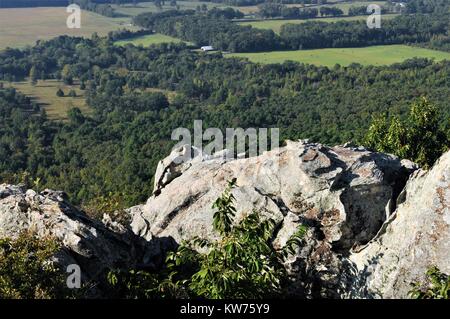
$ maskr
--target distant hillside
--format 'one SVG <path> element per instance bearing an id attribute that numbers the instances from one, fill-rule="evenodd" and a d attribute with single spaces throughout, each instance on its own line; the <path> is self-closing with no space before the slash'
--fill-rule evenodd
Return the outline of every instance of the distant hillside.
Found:
<path id="1" fill-rule="evenodd" d="M 66 6 L 71 2 L 68 0 L 0 0 L 0 8 L 9 8 L 30 7 L 47 7 L 62 6 Z"/>
<path id="2" fill-rule="evenodd" d="M 62 6 L 66 6 L 73 2 L 78 2 L 83 3 L 92 2 L 100 4 L 113 3 L 113 0 L 81 0 L 76 1 L 66 0 L 0 0 L 0 8 L 10 8 L 33 7 L 49 7 Z M 129 3 L 134 2 L 131 0 L 121 0 L 120 3 Z"/>

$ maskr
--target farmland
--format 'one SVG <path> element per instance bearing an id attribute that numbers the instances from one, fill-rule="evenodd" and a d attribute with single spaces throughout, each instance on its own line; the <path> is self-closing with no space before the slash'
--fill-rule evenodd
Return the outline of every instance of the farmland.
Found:
<path id="1" fill-rule="evenodd" d="M 350 7 L 367 6 L 370 4 L 376 4 L 380 6 L 381 6 L 387 2 L 388 1 L 369 1 L 371 2 L 363 1 L 353 1 L 350 3 L 351 2 L 335 3 L 330 3 L 323 5 L 312 5 L 308 7 L 315 7 L 319 8 L 322 7 L 335 7 L 340 8 L 347 16 Z M 299 7 L 302 5 L 296 4 L 289 4 L 286 6 L 291 7 Z"/>
<path id="2" fill-rule="evenodd" d="M 105 35 L 110 31 L 125 27 L 129 23 L 129 19 L 117 18 L 109 18 L 87 11 L 82 11 L 81 22 L 81 29 L 68 29 L 66 25 L 66 20 L 69 15 L 64 7 L 50 7 L 48 8 L 26 8 L 0 9 L 0 50 L 9 47 L 23 47 L 27 45 L 32 45 L 38 40 L 46 40 L 61 35 L 65 35 L 89 37 L 96 31 L 99 35 Z"/>
<path id="3" fill-rule="evenodd" d="M 345 21 L 349 21 L 366 20 L 368 16 L 353 16 L 349 17 L 345 16 L 343 17 L 317 18 L 315 19 L 288 19 L 284 20 L 280 19 L 276 20 L 275 19 L 271 20 L 270 19 L 257 21 L 253 21 L 237 22 L 241 25 L 250 25 L 253 27 L 263 29 L 270 29 L 277 33 L 279 33 L 282 25 L 290 23 L 291 24 L 299 24 L 312 21 L 331 22 Z M 391 19 L 397 16 L 396 14 L 391 14 L 387 15 L 383 15 L 381 19 Z"/>
<path id="4" fill-rule="evenodd" d="M 173 37 L 172 37 L 161 34 L 153 34 L 149 35 L 146 35 L 128 39 L 124 40 L 117 41 L 116 44 L 119 45 L 133 44 L 137 46 L 141 45 L 144 46 L 148 46 L 153 44 L 166 43 L 174 43 L 185 42 L 181 40 Z"/>
<path id="5" fill-rule="evenodd" d="M 161 10 L 157 8 L 153 2 L 140 2 L 136 5 L 132 4 L 133 3 L 118 5 L 112 5 L 116 13 L 128 16 L 135 16 L 142 13 L 149 12 L 160 12 Z M 196 10 L 197 6 L 205 4 L 209 10 L 215 7 L 221 8 L 230 7 L 230 6 L 225 5 L 217 3 L 196 1 L 177 1 L 177 7 L 181 10 Z M 162 10 L 172 10 L 177 8 L 170 5 L 167 0 L 163 6 L 162 4 Z M 238 7 L 234 7 L 232 8 L 239 9 Z"/>
<path id="6" fill-rule="evenodd" d="M 25 82 L 3 83 L 7 87 L 13 87 L 22 93 L 30 97 L 35 102 L 45 109 L 49 118 L 56 120 L 67 120 L 67 111 L 74 107 L 78 107 L 85 113 L 89 113 L 90 109 L 86 104 L 85 99 L 83 95 L 83 91 L 79 89 L 79 85 L 66 85 L 59 81 L 53 80 L 47 80 L 43 81 L 41 80 L 35 85 L 33 85 L 29 82 Z M 61 97 L 56 96 L 56 92 L 60 87 L 67 96 Z M 75 97 L 68 97 L 67 94 L 72 89 L 76 92 L 77 96 Z"/>
<path id="7" fill-rule="evenodd" d="M 376 46 L 360 48 L 340 48 L 312 50 L 280 51 L 256 53 L 243 53 L 226 55 L 229 57 L 244 57 L 253 62 L 266 64 L 277 63 L 281 63 L 288 60 L 305 63 L 331 67 L 337 64 L 344 66 L 354 63 L 358 63 L 364 65 L 388 65 L 416 57 L 429 58 L 437 60 L 450 60 L 450 53 L 402 45 L 387 45 L 383 46 Z"/>
<path id="8" fill-rule="evenodd" d="M 370 4 L 377 4 L 381 6 L 388 1 L 372 1 L 368 2 L 360 1 L 347 2 L 328 0 L 328 3 L 323 5 L 311 4 L 305 4 L 307 5 L 299 4 L 286 4 L 287 7 L 306 7 L 310 8 L 331 7 L 337 7 L 343 10 L 344 14 L 348 16 L 349 8 L 352 7 L 363 6 L 367 6 Z M 253 14 L 258 12 L 258 5 L 249 5 L 251 6 L 246 6 L 232 7 L 235 9 L 239 10 L 245 14 Z"/>

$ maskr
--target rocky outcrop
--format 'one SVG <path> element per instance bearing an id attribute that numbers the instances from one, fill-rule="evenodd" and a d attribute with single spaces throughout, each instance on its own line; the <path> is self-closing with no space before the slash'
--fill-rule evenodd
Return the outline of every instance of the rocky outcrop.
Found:
<path id="1" fill-rule="evenodd" d="M 61 192 L 45 191 L 39 194 L 9 185 L 0 185 L 0 237 L 15 237 L 21 230 L 32 229 L 42 236 L 51 235 L 63 243 L 64 248 L 59 258 L 62 265 L 74 263 L 81 265 L 84 275 L 91 278 L 108 268 L 129 267 L 156 267 L 163 260 L 164 252 L 182 241 L 198 236 L 211 239 L 219 237 L 212 229 L 213 202 L 224 190 L 228 181 L 235 177 L 238 187 L 232 190 L 236 200 L 236 222 L 254 210 L 275 221 L 277 225 L 273 240 L 274 248 L 281 248 L 301 224 L 308 226 L 305 244 L 284 263 L 293 281 L 289 291 L 292 297 L 317 298 L 406 298 L 412 282 L 421 281 L 427 269 L 433 265 L 450 274 L 450 205 L 450 153 L 445 154 L 429 172 L 419 170 L 414 163 L 390 155 L 372 152 L 362 148 L 349 145 L 330 147 L 305 141 L 289 142 L 283 147 L 252 158 L 229 159 L 226 151 L 209 156 L 196 149 L 185 146 L 174 151 L 159 163 L 155 178 L 154 193 L 145 204 L 127 209 L 132 223 L 125 227 L 106 218 L 103 222 L 94 221 L 68 203 Z M 189 153 L 194 158 L 182 162 Z"/>
<path id="2" fill-rule="evenodd" d="M 292 290 L 295 295 L 326 297 L 338 297 L 352 285 L 353 279 L 342 281 L 342 272 L 352 249 L 367 244 L 378 232 L 385 221 L 395 210 L 397 196 L 403 188 L 409 175 L 415 168 L 413 163 L 400 160 L 394 156 L 370 152 L 363 148 L 344 146 L 329 147 L 304 141 L 288 142 L 286 146 L 253 158 L 230 160 L 220 156 L 205 156 L 197 150 L 190 150 L 185 147 L 176 150 L 165 160 L 160 163 L 155 180 L 164 182 L 155 182 L 155 192 L 146 204 L 131 209 L 133 231 L 148 240 L 161 236 L 174 238 L 178 242 L 198 236 L 212 238 L 218 236 L 212 231 L 213 202 L 223 191 L 228 180 L 236 177 L 238 187 L 233 191 L 238 212 L 237 221 L 254 209 L 275 220 L 279 227 L 273 244 L 281 248 L 301 223 L 310 226 L 306 245 L 286 265 L 296 280 Z M 176 159 L 189 152 L 196 155 L 192 160 L 180 163 Z"/>
<path id="3" fill-rule="evenodd" d="M 80 266 L 83 280 L 97 279 L 109 269 L 125 267 L 133 267 L 142 263 L 149 263 L 150 259 L 147 253 L 149 249 L 145 240 L 139 238 L 123 226 L 107 219 L 102 223 L 93 220 L 67 202 L 64 193 L 47 190 L 38 194 L 31 190 L 26 190 L 20 187 L 2 184 L 0 188 L 0 238 L 15 238 L 23 231 L 31 231 L 41 237 L 50 236 L 61 243 L 63 248 L 56 257 L 59 264 L 64 267 L 71 264 L 76 264 Z"/>
<path id="4" fill-rule="evenodd" d="M 350 292 L 349 297 L 407 298 L 411 282 L 424 282 L 424 274 L 432 266 L 437 266 L 443 273 L 450 274 L 450 152 L 444 154 L 429 172 L 419 170 L 412 175 L 405 188 L 397 199 L 398 208 L 385 223 L 377 236 L 362 250 L 351 255 L 350 260 L 356 269 L 355 274 L 360 280 L 359 290 Z"/>

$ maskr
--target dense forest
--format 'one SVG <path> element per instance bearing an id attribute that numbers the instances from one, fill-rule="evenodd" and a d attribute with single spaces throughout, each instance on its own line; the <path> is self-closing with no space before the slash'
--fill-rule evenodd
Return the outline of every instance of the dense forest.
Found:
<path id="1" fill-rule="evenodd" d="M 207 0 L 204 2 L 209 2 L 220 3 L 233 6 L 249 6 L 256 5 L 267 2 L 269 1 L 265 0 Z M 321 4 L 325 4 L 329 1 L 325 0 L 274 0 L 269 2 L 272 2 L 270 3 L 291 4 L 313 5 Z"/>
<path id="2" fill-rule="evenodd" d="M 75 108 L 69 112 L 67 122 L 48 121 L 44 109 L 12 88 L 0 88 L 0 156 L 0 178 L 13 182 L 23 181 L 35 184 L 36 188 L 47 187 L 66 190 L 75 203 L 90 206 L 104 198 L 115 198 L 120 206 L 128 206 L 145 200 L 151 192 L 151 182 L 157 161 L 168 154 L 174 142 L 170 140 L 171 131 L 178 127 L 191 127 L 194 119 L 202 119 L 208 127 L 280 127 L 283 139 L 309 138 L 324 143 L 333 144 L 362 139 L 367 130 L 373 113 L 389 110 L 388 116 L 406 116 L 410 102 L 421 96 L 427 96 L 441 108 L 441 126 L 447 130 L 450 124 L 444 120 L 450 115 L 449 88 L 450 61 L 435 63 L 429 60 L 417 59 L 386 67 L 336 66 L 332 69 L 289 62 L 279 65 L 259 65 L 233 58 L 224 59 L 221 53 L 207 54 L 193 52 L 184 44 L 164 44 L 147 48 L 130 46 L 116 47 L 112 41 L 155 31 L 202 45 L 210 45 L 222 50 L 238 52 L 337 47 L 352 47 L 380 44 L 406 43 L 444 50 L 450 50 L 449 30 L 450 14 L 435 13 L 447 5 L 449 1 L 433 0 L 427 4 L 419 0 L 408 1 L 409 10 L 428 14 L 403 15 L 383 23 L 383 29 L 368 29 L 364 21 L 344 21 L 335 23 L 309 22 L 301 25 L 289 24 L 283 26 L 279 35 L 270 30 L 262 30 L 233 23 L 231 19 L 243 17 L 234 9 L 215 9 L 205 12 L 172 10 L 138 15 L 134 22 L 146 29 L 133 34 L 128 31 L 112 32 L 107 39 L 95 35 L 90 39 L 60 37 L 22 50 L 10 49 L 0 52 L 0 80 L 9 81 L 46 79 L 57 79 L 69 84 L 78 82 L 92 111 L 88 116 Z M 94 1 L 76 0 L 83 5 L 92 5 Z M 320 14 L 321 10 L 309 9 L 301 11 Z M 104 6 L 107 1 L 95 1 L 95 6 Z M 266 8 L 284 8 L 275 3 Z"/>
<path id="3" fill-rule="evenodd" d="M 437 13 L 448 12 L 449 7 L 450 5 L 450 1 L 448 0 L 406 0 L 403 2 L 406 2 L 407 6 L 407 12 L 410 13 Z"/>
<path id="4" fill-rule="evenodd" d="M 280 35 L 290 49 L 304 49 L 332 47 L 355 47 L 376 45 L 397 44 L 409 44 L 427 42 L 434 36 L 442 35 L 446 35 L 449 29 L 450 14 L 434 15 L 417 15 L 400 16 L 394 19 L 383 21 L 382 28 L 368 29 L 365 21 L 342 21 L 334 23 L 310 22 L 301 25 L 291 24 L 282 25 Z"/>
<path id="5" fill-rule="evenodd" d="M 391 20 L 384 20 L 382 28 L 368 29 L 365 21 L 342 21 L 331 23 L 316 21 L 312 21 L 302 24 L 284 24 L 279 35 L 270 30 L 255 29 L 250 26 L 242 26 L 232 22 L 228 19 L 219 19 L 202 14 L 198 14 L 194 11 L 182 11 L 175 10 L 159 13 L 145 13 L 137 16 L 134 20 L 135 24 L 148 29 L 194 43 L 198 45 L 211 45 L 217 49 L 234 52 L 248 52 L 282 50 L 346 47 L 355 47 L 390 44 L 417 44 L 427 42 L 436 37 L 448 37 L 450 18 L 450 13 L 427 15 L 423 14 L 403 15 Z"/>
<path id="6" fill-rule="evenodd" d="M 384 111 L 402 117 L 408 113 L 410 103 L 421 96 L 426 96 L 440 108 L 440 125 L 445 129 L 449 128 L 448 118 L 450 114 L 450 61 L 436 63 L 422 59 L 409 60 L 404 63 L 381 67 L 355 65 L 330 68 L 288 62 L 276 65 L 260 65 L 233 58 L 223 58 L 221 54 L 204 54 L 191 51 L 184 44 L 166 44 L 148 48 L 129 46 L 117 47 L 107 38 L 80 39 L 63 36 L 24 50 L 8 49 L 0 53 L 0 75 L 2 80 L 13 81 L 27 78 L 32 70 L 43 79 L 59 79 L 67 83 L 78 80 L 93 111 L 88 115 L 75 108 L 70 111 L 67 122 L 50 121 L 46 118 L 45 111 L 28 98 L 10 88 L 0 89 L 0 168 L 2 181 L 16 182 L 25 181 L 37 188 L 48 187 L 65 190 L 75 203 L 90 206 L 100 204 L 102 198 L 116 198 L 118 205 L 127 206 L 144 201 L 151 192 L 151 182 L 157 162 L 169 153 L 171 147 L 175 142 L 170 140 L 172 130 L 178 127 L 192 127 L 194 119 L 202 119 L 205 127 L 280 127 L 282 139 L 310 138 L 315 141 L 332 144 L 362 139 L 367 130 L 373 114 Z"/>
<path id="7" fill-rule="evenodd" d="M 279 128 L 283 144 L 287 139 L 303 139 L 333 145 L 352 141 L 373 150 L 413 160 L 422 168 L 429 169 L 450 148 L 450 60 L 438 61 L 416 58 L 388 66 L 364 66 L 354 63 L 346 67 L 336 64 L 333 68 L 287 61 L 281 64 L 256 64 L 244 59 L 230 57 L 227 52 L 203 52 L 193 49 L 191 43 L 165 43 L 146 47 L 131 44 L 121 46 L 113 41 L 160 32 L 198 45 L 210 45 L 228 52 L 312 49 L 314 48 L 360 47 L 380 44 L 405 44 L 450 51 L 450 26 L 449 0 L 406 0 L 406 14 L 384 21 L 381 29 L 368 29 L 365 21 L 343 21 L 330 24 L 314 20 L 303 24 L 285 24 L 278 35 L 272 31 L 242 26 L 232 21 L 245 15 L 232 8 L 204 10 L 170 10 L 138 15 L 133 21 L 144 29 L 134 32 L 127 30 L 112 31 L 106 38 L 94 33 L 91 38 L 61 36 L 48 41 L 38 41 L 35 46 L 0 51 L 0 183 L 23 184 L 38 191 L 48 188 L 66 191 L 71 202 L 96 219 L 109 212 L 114 221 L 122 222 L 130 215 L 122 214 L 124 208 L 143 202 L 152 194 L 154 171 L 176 142 L 171 139 L 172 132 L 181 127 L 192 129 L 194 120 L 203 120 L 203 128 Z M 325 287 L 313 272 L 318 271 L 299 257 L 307 250 L 318 255 L 311 260 L 322 268 L 324 264 L 317 259 L 329 259 L 330 268 L 337 262 L 331 252 L 339 252 L 348 263 L 348 253 L 343 254 L 333 233 L 330 239 L 324 219 L 307 219 L 298 214 L 300 223 L 283 248 L 276 247 L 274 238 L 286 230 L 284 221 L 281 224 L 255 211 L 235 219 L 237 208 L 232 190 L 238 186 L 235 177 L 213 203 L 212 229 L 219 237 L 210 242 L 208 238 L 195 237 L 163 252 L 163 242 L 157 244 L 158 256 L 146 251 L 146 258 L 151 256 L 152 265 L 136 265 L 137 269 L 122 269 L 122 263 L 103 263 L 112 269 L 97 274 L 80 290 L 69 289 L 64 269 L 57 269 L 50 260 L 63 248 L 54 237 L 37 238 L 33 227 L 16 238 L 0 238 L 0 298 L 92 298 L 96 293 L 103 298 L 280 298 L 290 296 L 291 269 L 307 269 L 294 279 L 298 281 L 309 276 L 315 280 L 311 296 L 323 297 L 321 288 Z M 345 15 L 335 6 L 294 8 L 289 3 L 326 4 L 326 0 L 210 0 L 219 3 L 239 6 L 261 4 L 259 13 L 264 18 L 309 18 Z M 68 105 L 69 111 L 58 119 L 47 117 L 47 105 L 15 88 L 27 81 L 28 88 L 52 79 L 58 103 L 81 92 L 88 107 L 82 109 Z M 139 0 L 0 0 L 0 7 L 63 6 L 76 1 L 82 8 L 110 17 L 118 16 L 111 5 Z M 433 265 L 425 275 L 430 283 L 412 282 L 410 294 L 415 298 L 448 298 L 450 278 Z M 43 210 L 34 196 L 30 205 L 26 201 L 17 201 L 18 212 L 22 217 L 24 207 L 41 218 L 53 211 L 45 199 Z M 72 247 L 84 248 L 90 244 L 77 236 L 84 228 L 62 229 L 64 238 L 75 237 L 79 245 L 70 247 L 76 253 L 75 263 L 85 258 Z M 359 200 L 367 198 L 359 194 L 372 188 L 361 189 L 354 193 L 339 190 L 341 197 L 349 194 Z M 348 16 L 367 14 L 364 6 L 349 8 Z M 399 194 L 389 200 L 388 210 L 403 200 Z M 312 207 L 329 219 L 327 209 Z M 289 273 L 284 262 L 296 254 L 294 263 L 289 262 Z M 88 235 L 98 242 L 96 227 Z M 366 244 L 358 241 L 350 253 Z M 364 158 L 352 165 L 360 170 Z M 134 238 L 124 231 L 128 244 Z M 397 5 L 389 1 L 386 11 Z M 119 234 L 110 237 L 119 244 Z M 372 174 L 380 174 L 377 163 Z M 3 202 L 13 208 L 14 200 Z M 299 252 L 295 250 L 304 244 L 306 249 Z M 70 209 L 64 212 L 72 220 Z M 328 275 L 326 280 L 339 281 Z"/>

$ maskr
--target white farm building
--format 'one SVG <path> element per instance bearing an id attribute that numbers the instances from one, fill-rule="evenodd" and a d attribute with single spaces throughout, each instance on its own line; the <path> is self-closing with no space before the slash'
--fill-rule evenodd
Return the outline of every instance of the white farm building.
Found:
<path id="1" fill-rule="evenodd" d="M 212 51 L 215 49 L 211 46 L 203 46 L 202 45 L 201 50 L 205 52 L 208 51 Z"/>

